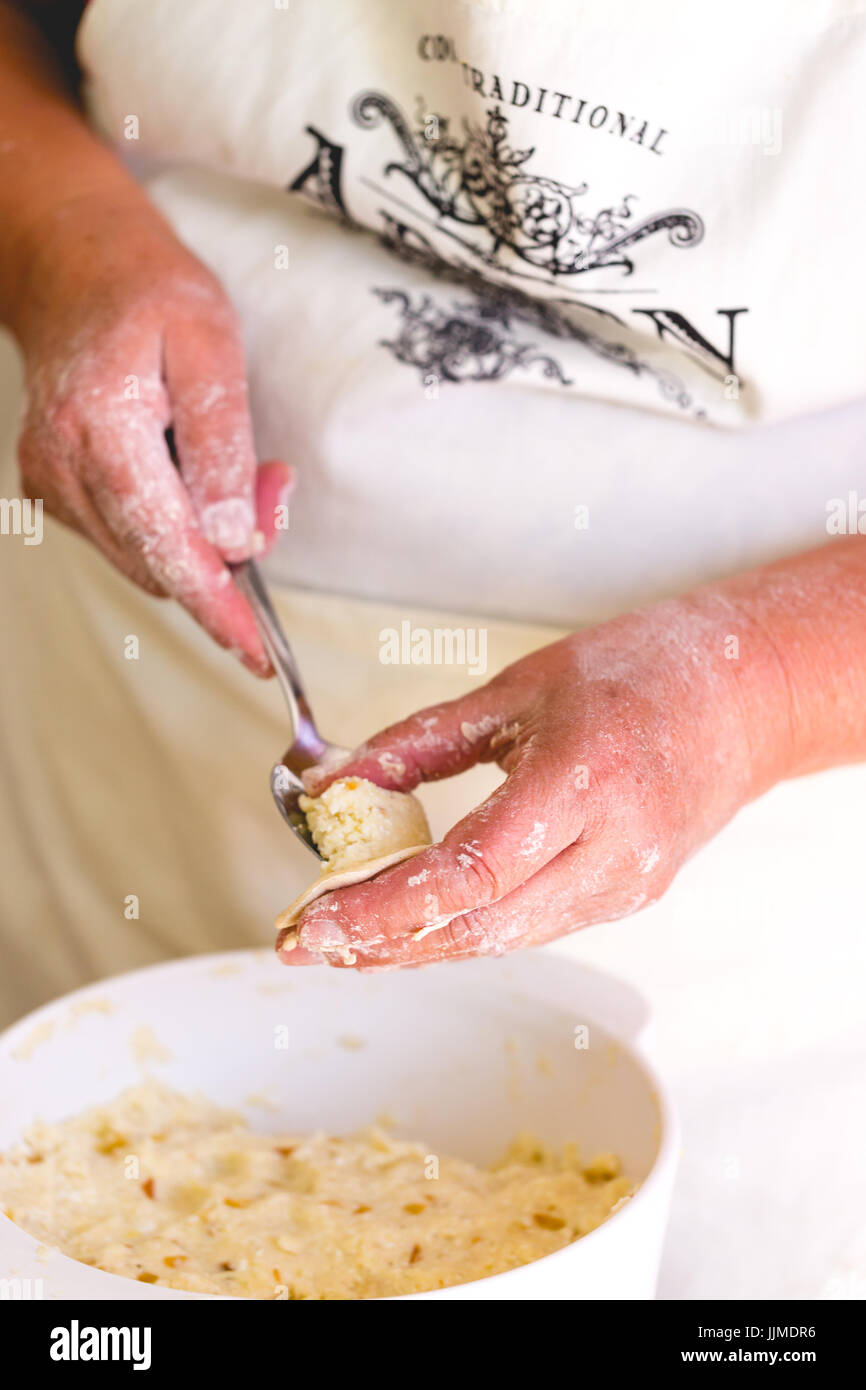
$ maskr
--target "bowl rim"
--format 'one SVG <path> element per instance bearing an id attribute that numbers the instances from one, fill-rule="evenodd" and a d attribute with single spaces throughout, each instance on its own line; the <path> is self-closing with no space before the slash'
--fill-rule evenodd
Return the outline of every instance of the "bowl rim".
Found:
<path id="1" fill-rule="evenodd" d="M 481 1290 L 490 1290 L 522 1268 L 575 1258 L 578 1250 L 605 1238 L 605 1232 L 615 1223 L 618 1231 L 638 1205 L 643 1209 L 673 1176 L 679 1155 L 680 1129 L 676 1109 L 667 1085 L 648 1056 L 640 1032 L 637 1038 L 623 1038 L 608 1024 L 597 1025 L 631 1056 L 645 1077 L 658 1111 L 659 1144 L 650 1170 L 634 1192 L 595 1229 L 558 1250 L 521 1265 L 479 1279 L 416 1293 L 397 1295 L 366 1301 L 392 1301 L 454 1299 L 454 1289 L 474 1290 L 473 1298 L 482 1299 Z M 183 970 L 193 964 L 206 969 L 256 957 L 267 958 L 272 954 L 270 947 L 248 947 L 216 952 L 195 953 L 104 976 L 58 996 L 22 1016 L 0 1032 L 0 1059 L 11 1055 L 21 1034 L 30 1034 L 59 1010 L 97 993 L 101 989 L 137 977 Z M 101 1270 L 102 1277 L 123 1286 L 135 1286 L 138 1291 L 137 1302 L 164 1301 L 166 1294 L 188 1301 L 247 1301 L 234 1294 L 197 1294 L 191 1291 L 147 1286 L 121 1275 Z M 37 1247 L 45 1245 L 0 1211 L 0 1256 L 2 1252 L 2 1230 L 7 1221 Z M 560 955 L 557 962 L 562 968 L 576 967 L 587 973 L 601 974 L 592 966 Z M 53 1247 L 65 1260 L 86 1270 L 95 1268 Z M 84 1295 L 81 1301 L 101 1301 Z"/>

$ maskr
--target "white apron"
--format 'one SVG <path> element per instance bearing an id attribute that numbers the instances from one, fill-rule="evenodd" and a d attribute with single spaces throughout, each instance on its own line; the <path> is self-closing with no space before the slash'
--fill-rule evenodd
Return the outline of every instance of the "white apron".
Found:
<path id="1" fill-rule="evenodd" d="M 860 150 L 849 124 L 866 72 L 866 15 L 853 0 L 736 0 L 720 8 L 673 0 L 642 7 L 629 0 L 402 0 L 273 3 L 92 0 L 78 48 L 96 120 L 116 146 L 148 167 L 152 192 L 185 239 L 227 284 L 245 323 L 260 453 L 288 455 L 301 471 L 292 537 L 271 560 L 271 574 L 312 588 L 568 624 L 595 620 L 655 596 L 820 541 L 829 503 L 864 481 L 862 413 L 814 414 L 861 398 L 866 377 L 862 265 L 854 240 L 866 217 Z"/>

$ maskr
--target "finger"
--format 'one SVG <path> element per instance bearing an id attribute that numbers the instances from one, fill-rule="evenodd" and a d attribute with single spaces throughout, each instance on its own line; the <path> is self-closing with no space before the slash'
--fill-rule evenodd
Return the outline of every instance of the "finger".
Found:
<path id="1" fill-rule="evenodd" d="M 83 487 L 78 508 L 79 521 L 73 527 L 92 542 L 112 565 L 129 580 L 152 597 L 165 598 L 169 596 L 166 588 L 152 575 L 144 561 L 134 553 L 122 549 L 103 520 L 88 490 Z"/>
<path id="2" fill-rule="evenodd" d="M 249 669 L 263 676 L 271 670 L 249 606 L 232 583 L 231 574 L 217 551 L 202 537 L 190 498 L 168 454 L 161 423 L 147 410 L 130 408 L 121 425 L 99 423 L 90 430 L 91 457 L 101 460 L 97 471 L 90 470 L 88 489 L 98 510 L 122 551 L 137 557 L 157 584 L 183 605 L 220 645 L 235 652 Z"/>
<path id="3" fill-rule="evenodd" d="M 630 872 L 608 876 L 609 851 L 601 845 L 575 844 L 497 903 L 457 916 L 437 929 L 406 933 L 398 938 L 352 949 L 353 961 L 334 953 L 323 956 L 327 963 L 339 968 L 402 968 L 485 955 L 501 955 L 511 951 L 545 944 L 593 924 L 616 920 L 639 910 L 654 897 Z M 280 955 L 285 963 L 292 964 L 291 951 Z"/>
<path id="4" fill-rule="evenodd" d="M 434 846 L 369 881 L 326 894 L 311 904 L 298 920 L 299 945 L 314 951 L 377 949 L 411 931 L 442 922 L 504 898 L 572 843 L 583 830 L 585 797 L 569 780 L 551 775 L 545 759 L 528 752 L 500 787 Z"/>
<path id="5" fill-rule="evenodd" d="M 520 730 L 510 705 L 507 688 L 496 681 L 455 700 L 426 708 L 391 726 L 363 744 L 341 763 L 308 769 L 302 777 L 309 794 L 318 795 L 336 778 L 349 775 L 365 778 L 387 789 L 409 791 L 423 781 L 439 780 L 463 771 L 479 762 L 502 757 L 518 737 Z"/>
<path id="6" fill-rule="evenodd" d="M 256 511 L 257 529 L 262 539 L 260 554 L 265 554 L 272 549 L 286 529 L 288 516 L 288 503 L 295 484 L 295 470 L 289 465 L 275 460 L 261 464 L 258 468 L 256 479 Z"/>
<path id="7" fill-rule="evenodd" d="M 292 949 L 284 949 L 286 933 L 284 930 L 275 945 L 275 949 L 278 957 L 284 964 L 288 964 L 294 967 L 320 966 L 328 963 L 324 955 L 307 951 L 295 943 Z"/>
<path id="8" fill-rule="evenodd" d="M 23 489 L 23 494 L 35 501 L 39 495 L 51 517 L 96 546 L 108 561 L 129 580 L 154 597 L 166 597 L 166 591 L 158 585 L 145 566 L 137 557 L 124 552 L 115 540 L 99 513 L 85 486 L 75 477 L 70 476 L 64 485 L 63 494 L 56 493 L 50 497 L 26 484 Z"/>
<path id="9" fill-rule="evenodd" d="M 249 557 L 255 549 L 256 517 L 256 459 L 249 408 L 245 366 L 239 333 L 228 311 L 223 332 L 215 329 L 212 317 L 185 320 L 171 326 L 165 337 L 163 370 L 172 412 L 172 422 L 180 470 L 204 538 L 227 560 L 234 563 Z"/>

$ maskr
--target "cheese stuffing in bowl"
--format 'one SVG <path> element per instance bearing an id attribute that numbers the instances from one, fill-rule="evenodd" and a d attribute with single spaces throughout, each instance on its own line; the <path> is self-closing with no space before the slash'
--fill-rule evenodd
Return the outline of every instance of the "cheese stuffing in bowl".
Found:
<path id="1" fill-rule="evenodd" d="M 572 1144 L 555 1153 L 530 1136 L 519 1136 L 497 1164 L 486 1170 L 372 1128 L 346 1140 L 321 1133 L 303 1136 L 253 1133 L 238 1114 L 153 1083 L 125 1091 L 115 1102 L 55 1125 L 34 1124 L 18 1147 L 0 1158 L 0 1205 L 7 1216 L 37 1239 L 86 1264 L 151 1285 L 255 1299 L 369 1300 L 438 1289 L 505 1271 L 560 1249 L 601 1224 L 633 1191 L 615 1156 L 603 1155 L 586 1165 Z"/>

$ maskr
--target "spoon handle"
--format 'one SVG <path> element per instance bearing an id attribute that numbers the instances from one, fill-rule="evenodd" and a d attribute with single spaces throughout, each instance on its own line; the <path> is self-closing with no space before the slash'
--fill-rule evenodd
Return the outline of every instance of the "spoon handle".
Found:
<path id="1" fill-rule="evenodd" d="M 251 607 L 264 645 L 272 664 L 288 707 L 293 738 L 286 762 L 294 772 L 318 762 L 328 746 L 317 730 L 296 662 L 258 566 L 251 559 L 231 567 L 235 583 Z"/>

